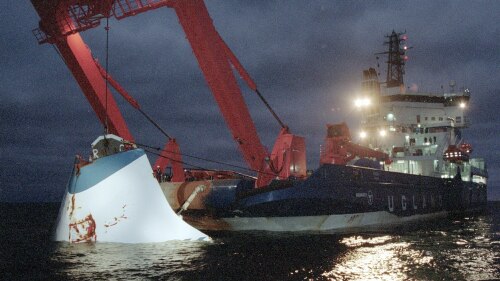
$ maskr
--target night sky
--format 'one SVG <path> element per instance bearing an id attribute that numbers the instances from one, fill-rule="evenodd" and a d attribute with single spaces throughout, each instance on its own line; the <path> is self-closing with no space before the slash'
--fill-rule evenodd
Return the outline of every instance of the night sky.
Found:
<path id="1" fill-rule="evenodd" d="M 500 25 L 498 21 L 500 1 L 210 1 L 205 2 L 218 31 L 256 82 L 259 89 L 292 132 L 306 137 L 308 164 L 310 169 L 318 168 L 319 148 L 325 135 L 325 124 L 346 121 L 354 132 L 359 126 L 359 119 L 353 107 L 352 98 L 359 91 L 362 70 L 378 65 L 374 53 L 385 50 L 384 37 L 393 30 L 407 32 L 411 48 L 406 69 L 405 83 L 422 91 L 440 92 L 442 84 L 447 91 L 450 79 L 456 81 L 456 89 L 467 86 L 472 94 L 468 111 L 473 126 L 462 133 L 474 148 L 473 156 L 486 158 L 489 170 L 489 200 L 500 200 L 500 129 Z M 89 155 L 91 142 L 104 130 L 65 64 L 50 44 L 38 45 L 31 29 L 37 28 L 39 17 L 29 1 L 0 1 L 0 35 L 0 201 L 59 201 L 71 172 L 74 154 Z M 169 134 L 177 139 L 184 153 L 241 166 L 245 164 L 210 92 L 173 9 L 162 8 L 119 21 L 110 19 L 109 72 Z M 241 83 L 244 95 L 263 143 L 271 149 L 280 127 L 254 93 Z M 166 140 L 143 116 L 115 95 L 136 142 L 162 147 Z M 82 33 L 94 56 L 105 62 L 105 32 L 104 23 L 100 27 Z M 229 168 L 222 166 L 186 158 L 186 162 L 209 168 Z M 380 71 L 383 76 L 386 67 L 381 63 Z"/>

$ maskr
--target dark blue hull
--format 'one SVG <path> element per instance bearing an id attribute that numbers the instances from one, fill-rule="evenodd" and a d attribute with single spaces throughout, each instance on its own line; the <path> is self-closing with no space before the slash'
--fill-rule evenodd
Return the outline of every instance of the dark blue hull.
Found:
<path id="1" fill-rule="evenodd" d="M 315 173 L 305 180 L 277 181 L 262 189 L 253 189 L 253 182 L 242 180 L 226 182 L 215 182 L 210 193 L 205 200 L 205 204 L 211 212 L 211 216 L 218 218 L 245 217 L 290 217 L 353 214 L 376 212 L 384 211 L 399 217 L 430 214 L 440 212 L 453 212 L 486 206 L 487 197 L 485 185 L 469 182 L 464 182 L 459 179 L 445 179 L 391 172 L 361 167 L 337 165 L 323 165 Z"/>

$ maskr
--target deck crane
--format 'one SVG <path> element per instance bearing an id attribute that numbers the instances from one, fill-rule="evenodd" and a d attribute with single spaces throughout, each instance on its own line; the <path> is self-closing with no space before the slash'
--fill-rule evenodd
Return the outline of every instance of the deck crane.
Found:
<path id="1" fill-rule="evenodd" d="M 351 141 L 351 135 L 347 124 L 345 122 L 338 124 L 327 124 L 327 135 L 324 142 L 324 148 L 321 152 L 320 160 L 320 164 L 334 164 L 345 165 L 349 162 L 357 157 L 364 158 L 372 158 L 378 161 L 383 161 L 387 164 L 390 164 L 392 160 L 390 159 L 389 155 L 381 151 L 379 151 L 356 144 Z"/>
<path id="2" fill-rule="evenodd" d="M 163 7 L 174 9 L 198 62 L 200 67 L 225 120 L 250 169 L 257 171 L 256 187 L 265 187 L 274 179 L 302 178 L 306 176 L 305 138 L 291 134 L 287 126 L 271 111 L 282 127 L 270 154 L 261 142 L 233 72 L 233 67 L 253 91 L 263 99 L 254 82 L 216 30 L 203 0 L 182 1 L 178 0 L 30 0 L 40 16 L 39 28 L 33 31 L 40 44 L 47 43 L 53 44 L 57 49 L 102 123 L 108 128 L 109 132 L 116 134 L 129 141 L 133 141 L 133 137 L 127 126 L 113 97 L 107 94 L 107 81 L 113 81 L 112 86 L 129 101 L 133 100 L 117 82 L 110 78 L 106 71 L 96 63 L 89 49 L 78 33 L 99 26 L 102 20 L 113 16 L 119 20 L 151 10 Z M 164 151 L 177 147 L 169 140 Z"/>

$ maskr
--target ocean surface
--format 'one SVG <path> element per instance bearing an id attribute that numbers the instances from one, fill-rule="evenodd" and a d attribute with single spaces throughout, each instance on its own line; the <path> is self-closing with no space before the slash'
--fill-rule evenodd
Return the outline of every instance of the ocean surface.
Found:
<path id="1" fill-rule="evenodd" d="M 311 235 L 256 233 L 212 233 L 213 242 L 190 242 L 184 241 L 150 244 L 128 244 L 106 243 L 73 244 L 50 241 L 59 206 L 59 203 L 0 203 L 0 280 L 7 280 L 500 280 L 500 202 L 490 202 L 486 211 L 479 214 L 451 218 L 444 220 L 409 225 L 377 232 L 350 234 Z"/>

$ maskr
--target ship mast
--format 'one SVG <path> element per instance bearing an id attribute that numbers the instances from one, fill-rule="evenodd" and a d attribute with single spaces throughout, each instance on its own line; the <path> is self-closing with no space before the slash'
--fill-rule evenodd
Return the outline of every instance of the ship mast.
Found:
<path id="1" fill-rule="evenodd" d="M 405 73 L 404 69 L 405 63 L 408 58 L 405 53 L 408 48 L 407 46 L 401 43 L 407 40 L 407 37 L 405 33 L 397 33 L 393 30 L 391 34 L 386 36 L 387 40 L 384 44 L 389 46 L 389 50 L 378 54 L 388 54 L 387 66 L 386 87 L 389 88 L 399 87 L 404 90 L 404 84 L 403 77 Z"/>

